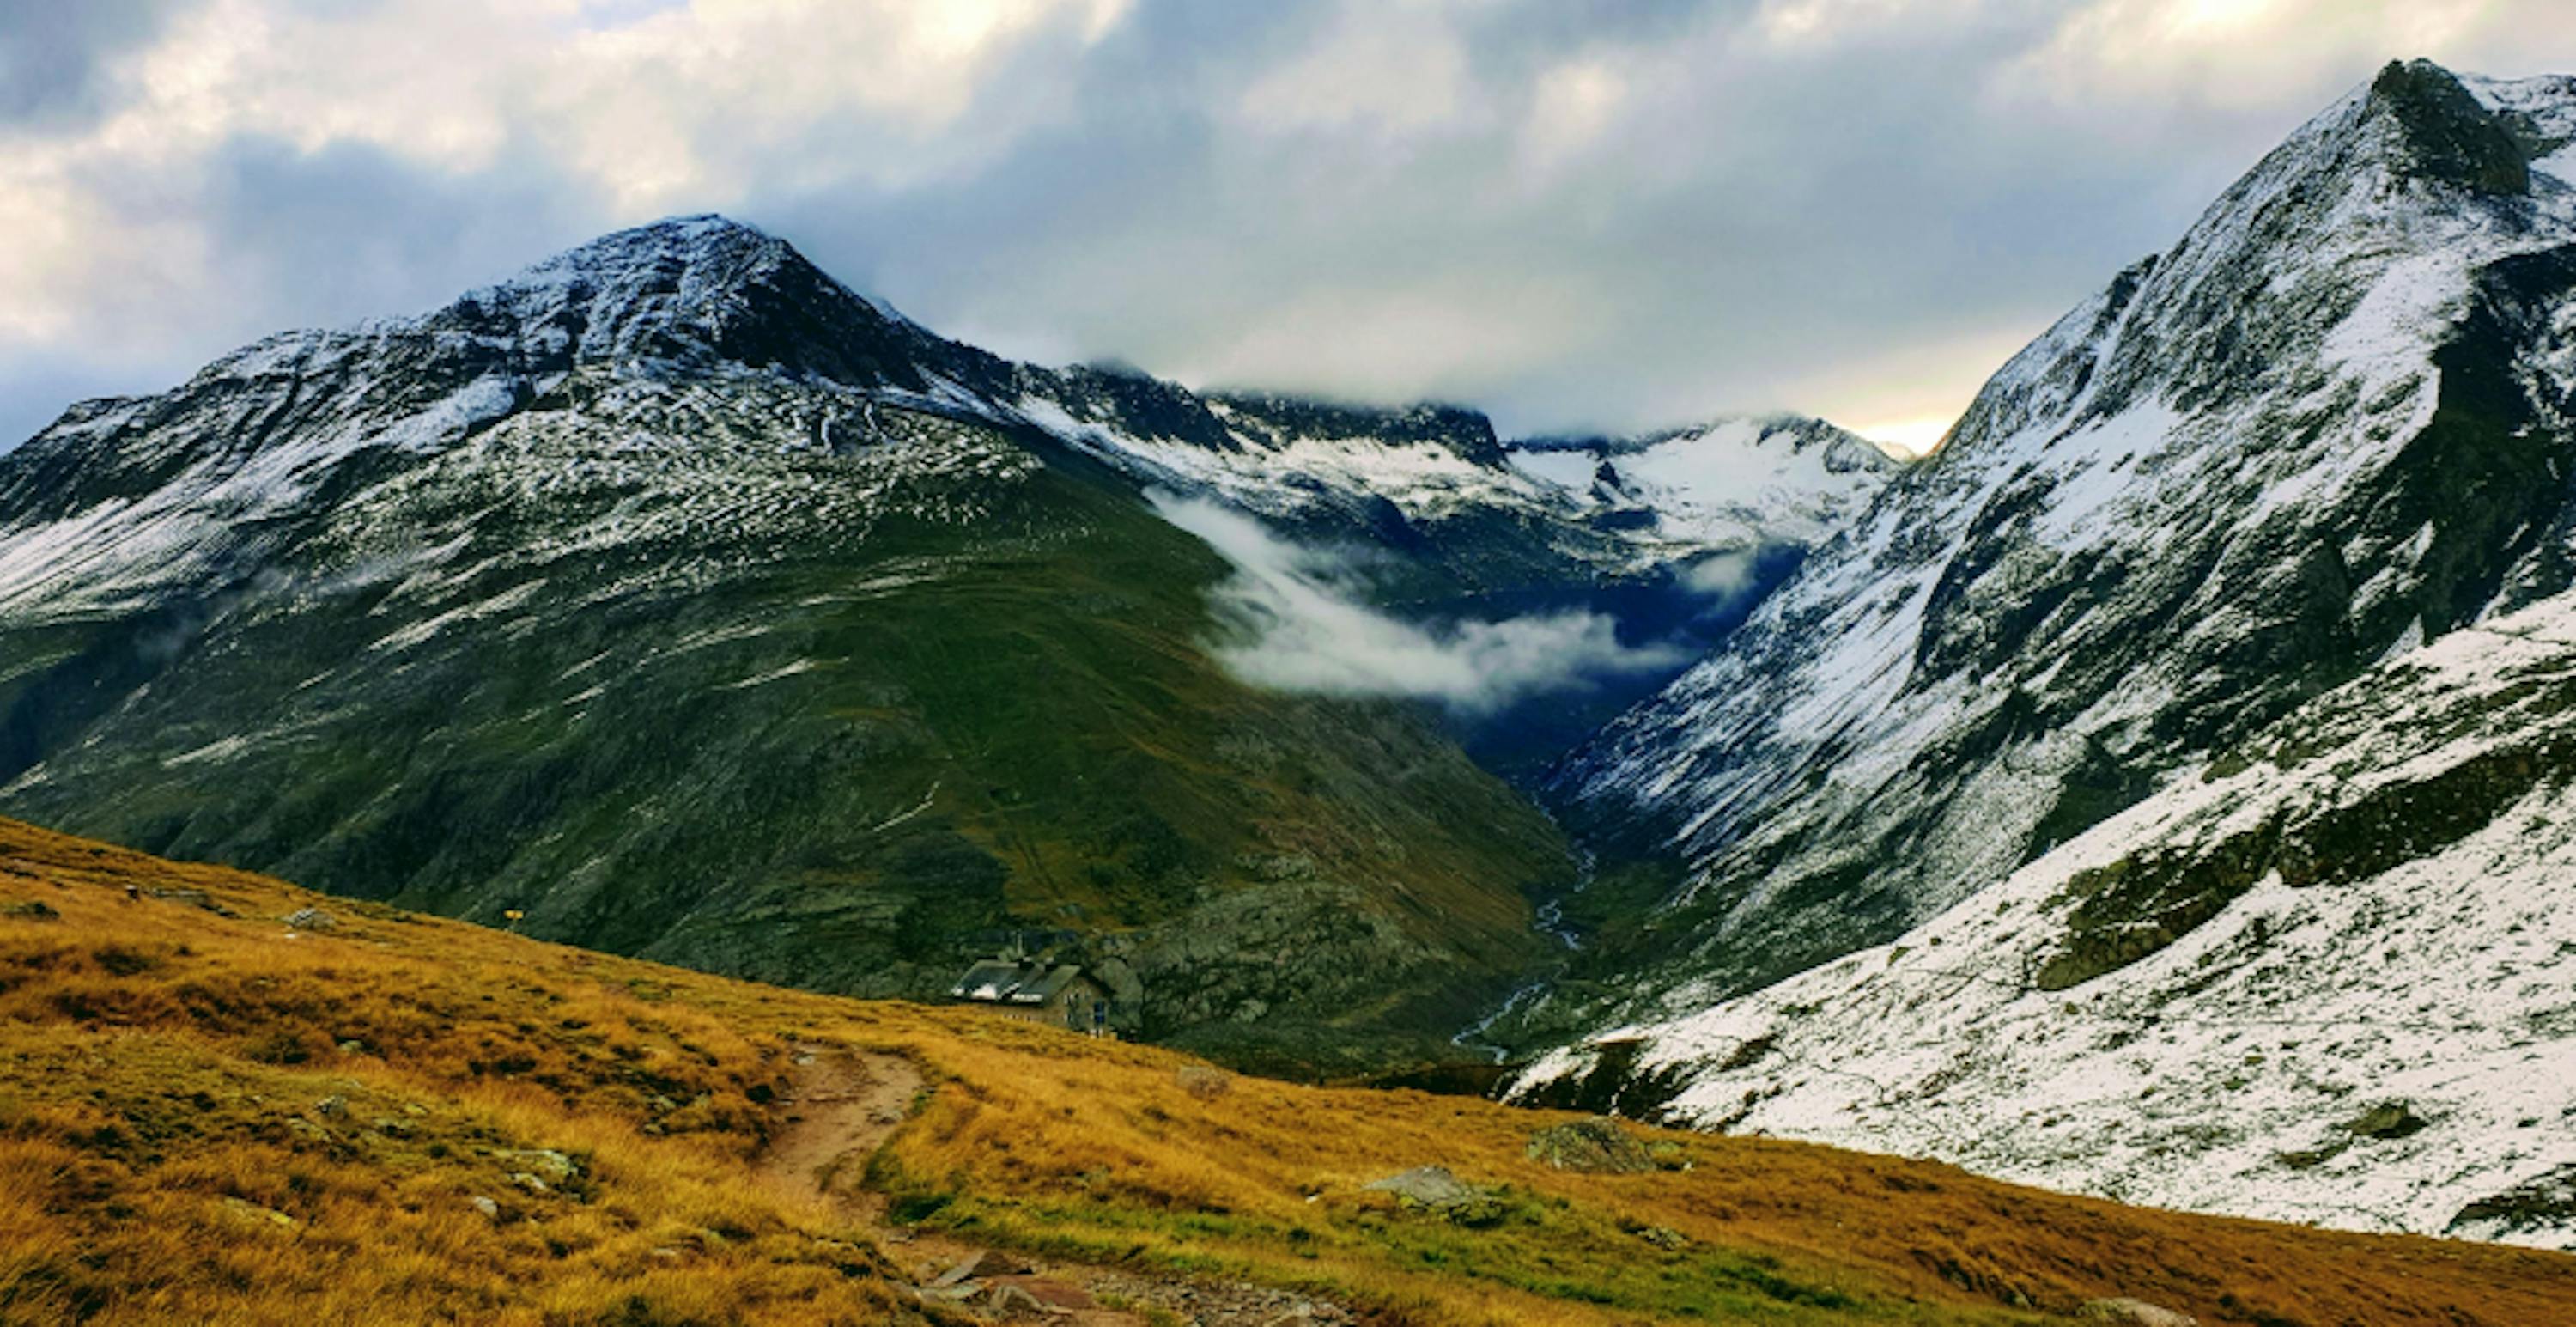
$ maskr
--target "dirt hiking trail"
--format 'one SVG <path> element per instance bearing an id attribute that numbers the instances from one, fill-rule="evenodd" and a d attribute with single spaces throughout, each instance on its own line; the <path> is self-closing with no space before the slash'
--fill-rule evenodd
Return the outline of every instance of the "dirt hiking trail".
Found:
<path id="1" fill-rule="evenodd" d="M 822 1200 L 863 1225 L 898 1268 L 914 1278 L 900 1287 L 923 1301 L 998 1321 L 1050 1322 L 1076 1327 L 1136 1327 L 1177 1321 L 1203 1327 L 1293 1327 L 1300 1324 L 1358 1324 L 1364 1320 L 1345 1306 L 1299 1294 L 1240 1283 L 1191 1280 L 1160 1273 L 1076 1263 L 1039 1263 L 1009 1252 L 888 1223 L 885 1196 L 863 1186 L 868 1160 L 908 1118 L 926 1083 L 918 1065 L 897 1054 L 799 1045 L 794 1051 L 789 1094 L 773 1105 L 783 1123 L 756 1164 L 765 1181 L 793 1197 Z"/>

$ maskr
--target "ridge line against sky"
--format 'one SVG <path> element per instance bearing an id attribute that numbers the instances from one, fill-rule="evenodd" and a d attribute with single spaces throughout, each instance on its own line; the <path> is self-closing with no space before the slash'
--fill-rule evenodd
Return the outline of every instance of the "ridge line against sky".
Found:
<path id="1" fill-rule="evenodd" d="M 1195 386 L 1253 386 L 1366 400 L 1442 398 L 1487 408 L 1508 433 L 1645 428 L 1740 411 L 1797 410 L 1919 448 L 2008 355 L 2133 259 L 2166 247 L 2231 178 L 2390 57 L 2420 55 L 2499 77 L 2576 69 L 2576 6 L 2529 0 L 1293 0 L 1253 7 L 1166 0 L 353 0 L 0 0 L 0 327 L 0 447 L 15 445 L 79 396 L 156 391 L 258 335 L 424 309 L 598 233 L 676 213 L 720 211 L 790 239 L 826 270 L 950 336 L 1041 363 L 1115 358 Z"/>

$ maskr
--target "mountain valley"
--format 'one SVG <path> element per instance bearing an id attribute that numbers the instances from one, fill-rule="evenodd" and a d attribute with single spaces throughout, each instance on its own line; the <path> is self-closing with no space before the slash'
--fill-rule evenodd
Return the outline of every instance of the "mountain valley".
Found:
<path id="1" fill-rule="evenodd" d="M 2565 1256 L 2576 1244 L 2576 664 L 2576 78 L 2490 79 L 2393 62 L 2255 164 L 2172 247 L 2128 267 L 2000 368 L 1932 454 L 1907 460 L 1819 418 L 1743 414 L 1627 436 L 1506 437 L 1479 411 L 1189 387 L 1115 364 L 1041 368 L 945 338 L 825 274 L 779 237 L 712 215 L 608 234 L 424 314 L 256 341 L 162 394 L 83 401 L 0 460 L 0 814 L 0 900 L 18 1069 L 0 1106 L 17 1210 L 105 1230 L 118 1212 L 344 1231 L 388 1200 L 432 1250 L 420 1274 L 452 1315 L 545 1322 L 947 1318 L 886 1239 L 946 1238 L 1172 1285 L 1208 1277 L 1379 1321 L 2052 1323 L 2129 1295 L 2231 1324 L 2540 1323 L 2576 1304 Z M 743 1197 L 807 1047 L 901 1059 L 924 1087 L 821 1203 Z M 994 955 L 1041 955 L 1100 984 L 1105 1039 L 927 1007 Z M 493 1150 L 583 1152 L 638 1186 L 604 1208 L 459 1208 Z M 1521 1145 L 1564 1110 L 1631 1120 L 1669 1166 L 1565 1178 Z M 0 1307 L 141 1309 L 137 1291 L 51 1245 L 0 1269 Z M 277 1101 L 437 1096 L 443 1154 Z M 583 1262 L 561 1313 L 461 1271 L 498 1242 L 515 1259 Z M 1479 1226 L 1368 1184 L 1432 1164 L 1470 1171 Z M 202 1137 L 174 1123 L 132 1064 L 146 1054 L 232 1122 Z M 614 1319 L 611 1304 L 696 1305 L 669 1263 L 714 1272 L 739 1309 Z M 616 1020 L 648 1049 L 582 1050 Z M 173 1282 L 170 1321 L 214 1301 Z"/>

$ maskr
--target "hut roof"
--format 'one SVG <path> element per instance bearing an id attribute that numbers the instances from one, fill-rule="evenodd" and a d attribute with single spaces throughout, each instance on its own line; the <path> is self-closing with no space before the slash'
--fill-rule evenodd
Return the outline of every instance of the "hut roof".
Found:
<path id="1" fill-rule="evenodd" d="M 995 959 L 977 962 L 952 988 L 951 997 L 975 1002 L 1021 1005 L 1043 1004 L 1083 977 L 1082 969 L 1073 965 L 1048 966 L 1034 962 Z"/>

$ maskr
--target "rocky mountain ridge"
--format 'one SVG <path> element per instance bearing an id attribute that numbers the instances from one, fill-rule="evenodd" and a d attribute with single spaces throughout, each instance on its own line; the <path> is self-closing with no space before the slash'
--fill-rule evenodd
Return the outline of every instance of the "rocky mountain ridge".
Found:
<path id="1" fill-rule="evenodd" d="M 1286 537 L 1367 552 L 1343 590 L 1432 625 L 1534 611 L 1684 612 L 1707 596 L 1681 582 L 1698 544 L 1595 520 L 1579 500 L 1512 468 L 1484 417 L 1448 407 L 1376 410 L 1245 394 L 1205 396 L 1126 372 L 1021 366 L 942 338 L 819 272 L 780 239 L 701 216 L 610 235 L 421 316 L 263 339 L 161 396 L 86 402 L 0 462 L 0 802 L 26 815 L 182 855 L 283 871 L 314 885 L 487 920 L 518 911 L 533 933 L 832 990 L 927 995 L 1012 930 L 1088 958 L 1116 979 L 1128 1026 L 1298 1068 L 1435 1049 L 1550 942 L 1530 929 L 1530 903 L 1574 872 L 1563 838 L 1526 799 L 1471 763 L 1439 715 L 1389 701 L 1266 693 L 1229 676 L 1211 650 L 1226 562 L 1141 500 L 1148 487 L 1199 495 L 1263 517 Z"/>
<path id="2" fill-rule="evenodd" d="M 1558 786 L 1585 828 L 1694 863 L 1653 943 L 1689 954 L 1666 978 L 1743 989 L 1894 935 L 2151 791 L 2156 782 L 2384 657 L 2565 585 L 2568 370 L 2559 348 L 2576 230 L 2576 189 L 2550 170 L 2576 101 L 2565 80 L 2468 85 L 2421 63 L 2397 66 L 2311 123 L 2235 185 L 2175 248 L 2126 272 L 1999 371 L 1934 458 L 1905 472 L 1842 539 L 1817 554 L 1716 653 L 1573 757 Z M 2500 154 L 2544 163 L 2508 180 Z"/>
<path id="3" fill-rule="evenodd" d="M 1754 549 L 1783 543 L 1812 548 L 1836 536 L 1904 465 L 1879 446 L 1822 420 L 1794 415 L 1724 417 L 1687 427 L 1626 436 L 1563 436 L 1515 440 L 1509 451 L 1514 466 L 1553 481 L 1633 525 L 1651 526 L 1719 548 Z"/>
<path id="4" fill-rule="evenodd" d="M 2295 134 L 2227 192 L 2175 247 L 2130 269 L 2015 358 L 1985 387 L 1940 454 L 1900 477 L 1844 539 L 1820 551 L 1712 657 L 1574 759 L 1565 785 L 1592 825 L 1645 824 L 1696 866 L 1596 968 L 1648 976 L 1623 991 L 1597 979 L 1563 1003 L 1598 1018 L 1585 1047 L 1548 1055 L 1520 1086 L 1531 1099 L 1600 1098 L 1705 1124 L 1905 1150 L 2124 1199 L 2337 1224 L 2569 1243 L 2564 1119 L 2576 1103 L 2565 1000 L 2559 703 L 2575 509 L 2576 79 L 2492 81 L 2397 63 Z"/>

